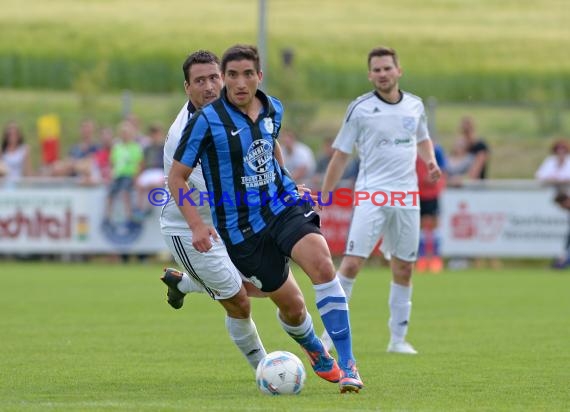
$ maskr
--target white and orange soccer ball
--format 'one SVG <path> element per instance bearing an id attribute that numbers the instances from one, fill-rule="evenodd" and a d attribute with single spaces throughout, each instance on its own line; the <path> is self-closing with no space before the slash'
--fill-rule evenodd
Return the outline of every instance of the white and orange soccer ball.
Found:
<path id="1" fill-rule="evenodd" d="M 306 371 L 300 359 L 295 355 L 286 351 L 276 351 L 268 354 L 259 362 L 256 372 L 256 379 L 257 385 L 262 393 L 270 395 L 295 395 L 300 393 L 304 385 L 306 377 Z"/>

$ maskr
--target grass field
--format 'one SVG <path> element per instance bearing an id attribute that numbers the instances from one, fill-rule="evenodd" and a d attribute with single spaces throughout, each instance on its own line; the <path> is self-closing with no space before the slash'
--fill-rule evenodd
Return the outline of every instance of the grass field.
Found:
<path id="1" fill-rule="evenodd" d="M 438 276 L 416 276 L 410 339 L 421 353 L 416 358 L 386 354 L 388 273 L 386 268 L 369 267 L 360 275 L 351 304 L 354 346 L 366 388 L 359 395 L 341 396 L 334 386 L 309 373 L 304 391 L 297 397 L 266 397 L 256 390 L 252 372 L 226 336 L 221 307 L 202 296 L 192 296 L 181 311 L 173 311 L 165 302 L 165 289 L 158 280 L 160 265 L 138 265 L 21 263 L 1 262 L 0 272 L 0 411 L 92 410 L 143 411 L 191 410 L 280 411 L 380 410 L 385 411 L 560 411 L 569 409 L 570 356 L 567 348 L 570 340 L 570 304 L 567 299 L 570 277 L 565 273 L 534 269 L 448 272 Z M 267 350 L 290 350 L 301 356 L 299 348 L 279 329 L 271 302 L 257 299 L 253 303 L 254 317 Z M 298 276 L 319 330 L 323 329 L 314 308 L 314 295 L 304 277 Z"/>
<path id="2" fill-rule="evenodd" d="M 402 83 L 420 95 L 428 95 L 436 89 L 441 100 L 521 100 L 544 88 L 550 96 L 562 99 L 570 94 L 570 55 L 566 52 L 570 29 L 567 20 L 568 5 L 566 0 L 504 0 L 407 0 L 380 3 L 376 0 L 360 0 L 355 4 L 342 0 L 267 0 L 268 71 L 270 84 L 276 85 L 283 72 L 281 65 L 281 53 L 286 47 L 295 51 L 294 66 L 304 87 L 304 97 L 351 98 L 367 85 L 364 74 L 366 53 L 375 45 L 388 44 L 399 50 L 407 76 Z M 3 0 L 0 18 L 0 87 L 68 89 L 76 84 L 78 78 L 101 63 L 105 66 L 104 86 L 116 90 L 127 88 L 142 91 L 160 92 L 176 90 L 179 84 L 179 67 L 184 54 L 196 48 L 208 48 L 220 53 L 235 42 L 257 42 L 258 0 L 224 0 L 212 2 L 189 2 L 185 0 L 170 0 L 166 2 L 142 2 L 134 0 L 29 0 L 24 3 L 12 0 Z"/>

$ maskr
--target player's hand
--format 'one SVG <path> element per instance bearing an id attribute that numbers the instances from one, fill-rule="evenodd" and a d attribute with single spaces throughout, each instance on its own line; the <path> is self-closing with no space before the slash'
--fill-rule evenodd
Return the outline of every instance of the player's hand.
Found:
<path id="1" fill-rule="evenodd" d="M 322 210 L 322 206 L 319 202 L 318 195 L 312 193 L 312 190 L 304 185 L 305 184 L 301 184 L 296 186 L 301 198 L 306 198 L 307 193 L 310 197 L 314 205 L 313 208 L 317 210 L 317 211 L 321 211 Z"/>
<path id="2" fill-rule="evenodd" d="M 192 243 L 194 247 L 198 252 L 205 253 L 209 251 L 212 247 L 211 238 L 215 241 L 219 240 L 218 239 L 218 235 L 214 227 L 202 224 L 192 229 L 192 233 L 193 239 Z"/>
<path id="3" fill-rule="evenodd" d="M 429 178 L 431 182 L 436 182 L 441 178 L 441 174 L 442 174 L 440 169 L 436 162 L 431 162 L 427 165 L 428 167 Z"/>

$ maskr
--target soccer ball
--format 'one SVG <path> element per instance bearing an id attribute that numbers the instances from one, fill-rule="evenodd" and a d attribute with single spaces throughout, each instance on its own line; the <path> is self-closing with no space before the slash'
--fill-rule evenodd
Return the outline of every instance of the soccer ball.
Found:
<path id="1" fill-rule="evenodd" d="M 306 374 L 304 367 L 300 359 L 295 355 L 286 351 L 276 351 L 268 354 L 259 362 L 256 372 L 256 380 L 258 388 L 265 394 L 272 395 L 295 395 L 300 393 L 304 385 Z"/>

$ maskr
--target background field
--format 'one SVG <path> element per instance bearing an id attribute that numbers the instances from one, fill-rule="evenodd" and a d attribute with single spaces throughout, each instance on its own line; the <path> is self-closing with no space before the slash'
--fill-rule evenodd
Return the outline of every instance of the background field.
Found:
<path id="1" fill-rule="evenodd" d="M 491 178 L 532 178 L 552 139 L 570 136 L 570 54 L 567 50 L 570 27 L 566 22 L 570 7 L 566 0 L 504 0 L 404 0 L 396 2 L 325 0 L 267 0 L 267 90 L 281 98 L 286 104 L 285 126 L 293 129 L 317 151 L 323 138 L 336 134 L 348 101 L 370 89 L 366 76 L 365 57 L 370 48 L 381 43 L 393 46 L 400 52 L 404 72 L 402 87 L 424 98 L 437 100 L 437 111 L 430 118 L 436 136 L 449 151 L 456 137 L 460 117 L 471 113 L 476 119 L 479 133 L 489 141 L 492 151 L 489 173 Z M 169 126 L 183 99 L 180 63 L 189 51 L 204 47 L 219 53 L 235 42 L 257 43 L 258 0 L 246 0 L 141 2 L 133 0 L 29 0 L 24 3 L 14 0 L 0 0 L 0 27 L 0 124 L 13 119 L 21 123 L 31 146 L 37 148 L 36 119 L 41 114 L 56 113 L 62 118 L 62 155 L 77 139 L 80 119 L 92 117 L 102 126 L 115 126 L 128 109 L 141 117 L 144 128 L 154 120 Z M 293 66 L 284 68 L 281 53 L 287 49 L 294 51 Z M 39 152 L 34 149 L 34 162 L 39 167 Z M 127 101 L 121 93 L 130 90 Z"/>
<path id="2" fill-rule="evenodd" d="M 122 410 L 153 411 L 181 410 L 284 411 L 371 410 L 472 411 L 563 411 L 570 407 L 569 380 L 570 304 L 567 299 L 570 277 L 541 269 L 512 269 L 493 272 L 472 270 L 416 277 L 410 339 L 421 352 L 416 358 L 386 354 L 388 273 L 386 268 L 370 267 L 361 274 L 351 303 L 355 350 L 367 388 L 358 396 L 340 396 L 336 388 L 310 373 L 302 395 L 291 398 L 269 398 L 256 391 L 253 374 L 225 334 L 222 309 L 204 296 L 192 296 L 181 311 L 170 310 L 165 301 L 165 291 L 158 279 L 161 267 L 152 265 L 117 266 L 99 263 L 70 265 L 43 263 L 31 264 L 1 262 L 0 281 L 0 411 Z M 302 356 L 299 348 L 277 327 L 274 308 L 267 300 L 255 300 L 252 309 L 267 350 L 285 349 Z M 304 277 L 298 276 L 319 330 L 323 328 L 314 309 L 314 294 Z"/>
<path id="3" fill-rule="evenodd" d="M 570 55 L 566 52 L 570 29 L 567 20 L 569 6 L 565 0 L 508 0 L 499 2 L 491 0 L 405 0 L 394 2 L 363 0 L 353 3 L 342 0 L 268 0 L 268 69 L 270 88 L 293 78 L 303 86 L 295 90 L 304 97 L 331 98 L 352 98 L 368 85 L 364 75 L 366 54 L 374 45 L 387 44 L 399 49 L 407 74 L 402 84 L 425 97 L 437 90 L 438 99 L 459 101 L 540 99 L 544 93 L 562 100 L 570 95 Z M 27 0 L 25 6 L 17 0 L 2 0 L 0 51 L 0 86 L 21 88 L 40 87 L 64 89 L 79 85 L 90 74 L 99 71 L 101 84 L 114 90 L 127 88 L 139 91 L 163 92 L 177 90 L 180 84 L 179 67 L 184 54 L 196 48 L 208 48 L 219 53 L 235 42 L 257 42 L 258 1 L 250 0 L 204 2 L 177 0 L 162 2 L 142 2 L 134 0 L 52 0 Z M 280 66 L 282 49 L 292 49 L 295 53 L 293 77 Z M 291 91 L 291 84 L 286 84 L 283 89 Z"/>

